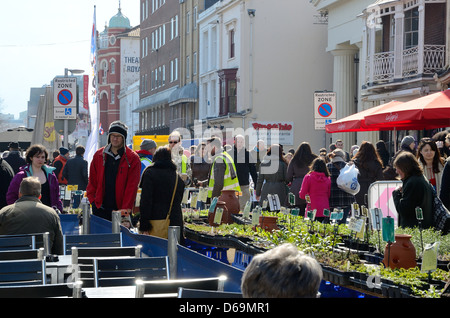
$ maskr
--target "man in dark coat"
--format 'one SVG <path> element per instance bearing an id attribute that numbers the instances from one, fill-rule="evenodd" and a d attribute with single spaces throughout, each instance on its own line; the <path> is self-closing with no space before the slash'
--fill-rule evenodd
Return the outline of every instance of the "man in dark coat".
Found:
<path id="1" fill-rule="evenodd" d="M 0 156 L 0 181 L 1 179 L 0 186 L 0 209 L 7 205 L 6 196 L 10 183 L 14 176 L 14 173 L 12 167 L 4 160 Z"/>
<path id="2" fill-rule="evenodd" d="M 68 181 L 67 185 L 77 185 L 79 190 L 85 190 L 88 182 L 88 163 L 83 157 L 85 150 L 83 146 L 80 145 L 76 147 L 76 156 L 68 160 L 64 167 L 62 175 Z"/>
<path id="3" fill-rule="evenodd" d="M 241 210 L 243 210 L 245 206 L 246 202 L 250 200 L 250 194 L 249 190 L 250 178 L 251 177 L 255 188 L 257 181 L 257 173 L 256 166 L 254 158 L 250 155 L 249 151 L 245 147 L 245 140 L 244 136 L 240 135 L 236 135 L 234 139 L 233 158 L 235 164 L 236 170 L 237 175 L 241 189 L 241 193 L 242 193 L 239 197 L 239 202 Z"/>
<path id="4" fill-rule="evenodd" d="M 9 151 L 8 155 L 5 159 L 5 160 L 11 167 L 15 175 L 18 171 L 19 173 L 19 168 L 27 164 L 25 160 L 21 155 L 19 149 L 19 144 L 16 142 L 11 142 L 9 145 Z"/>

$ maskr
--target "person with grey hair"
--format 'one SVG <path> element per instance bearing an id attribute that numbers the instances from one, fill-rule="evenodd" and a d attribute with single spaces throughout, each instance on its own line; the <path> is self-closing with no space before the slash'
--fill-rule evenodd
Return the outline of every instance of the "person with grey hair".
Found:
<path id="1" fill-rule="evenodd" d="M 300 251 L 292 244 L 287 243 L 278 246 L 261 254 L 255 256 L 245 270 L 242 277 L 241 286 L 242 293 L 244 298 L 315 298 L 319 296 L 318 292 L 323 275 L 321 266 L 316 260 Z"/>
<path id="2" fill-rule="evenodd" d="M 56 211 L 52 208 L 44 204 L 40 201 L 41 193 L 41 183 L 37 177 L 26 177 L 22 179 L 19 188 L 19 198 L 14 203 L 7 206 L 0 210 L 0 235 L 30 234 L 35 233 L 42 233 L 49 232 L 50 251 L 53 254 L 63 255 L 63 237 L 60 219 Z"/>

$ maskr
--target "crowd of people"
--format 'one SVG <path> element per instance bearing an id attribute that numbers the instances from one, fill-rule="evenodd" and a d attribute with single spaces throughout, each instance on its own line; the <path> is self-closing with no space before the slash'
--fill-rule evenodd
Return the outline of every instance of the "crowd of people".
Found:
<path id="1" fill-rule="evenodd" d="M 323 148 L 316 155 L 308 142 L 303 142 L 295 149 L 284 150 L 281 144 L 267 145 L 260 139 L 253 149 L 246 149 L 244 136 L 236 134 L 231 145 L 224 144 L 220 137 L 214 136 L 188 149 L 182 148 L 182 136 L 176 131 L 171 133 L 165 146 L 158 147 L 155 141 L 145 138 L 136 152 L 126 145 L 128 127 L 120 121 L 115 121 L 109 126 L 107 144 L 96 151 L 89 166 L 84 157 L 84 149 L 81 145 L 76 148 L 74 157 L 70 159 L 69 150 L 62 146 L 50 159 L 47 149 L 41 145 L 31 145 L 21 157 L 18 143 L 12 142 L 7 156 L 0 158 L 2 180 L 0 189 L 0 234 L 10 233 L 5 227 L 5 218 L 13 216 L 11 206 L 22 200 L 21 185 L 28 177 L 40 183 L 39 195 L 33 194 L 43 206 L 49 207 L 58 213 L 63 212 L 63 203 L 60 196 L 60 185 L 75 185 L 86 194 L 94 215 L 111 220 L 113 211 L 119 211 L 126 216 L 138 211 L 137 227 L 141 233 L 149 233 L 152 227 L 150 220 L 162 220 L 170 213 L 170 225 L 183 227 L 181 201 L 186 187 L 207 187 L 209 200 L 220 195 L 222 190 L 234 190 L 240 193 L 239 200 L 241 210 L 249 200 L 262 206 L 269 194 L 277 194 L 281 206 L 298 208 L 302 216 L 311 210 L 316 210 L 315 219 L 325 221 L 324 210 L 342 209 L 345 217 L 339 222 L 345 222 L 354 203 L 367 206 L 368 187 L 375 181 L 396 179 L 402 181 L 402 186 L 393 192 L 393 200 L 398 213 L 398 227 L 413 227 L 419 225 L 415 215 L 415 207 L 422 208 L 424 219 L 421 224 L 424 228 L 433 227 L 432 186 L 436 191 L 446 207 L 450 208 L 450 169 L 447 149 L 450 145 L 450 133 L 443 142 L 432 138 L 423 138 L 417 142 L 412 136 L 404 137 L 398 151 L 392 157 L 388 153 L 385 142 L 380 140 L 375 145 L 368 141 L 352 146 L 349 152 L 345 151 L 343 141 L 339 139 L 327 149 Z M 337 181 L 341 170 L 348 165 L 355 165 L 358 169 L 359 191 L 355 196 L 339 188 Z M 136 203 L 137 189 L 141 189 L 140 201 Z M 294 195 L 295 200 L 290 202 L 289 193 Z"/>

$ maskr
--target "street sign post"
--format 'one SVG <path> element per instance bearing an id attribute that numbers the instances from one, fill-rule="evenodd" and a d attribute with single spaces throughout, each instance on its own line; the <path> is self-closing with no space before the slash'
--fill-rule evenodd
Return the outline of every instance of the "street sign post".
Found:
<path id="1" fill-rule="evenodd" d="M 56 77 L 53 82 L 54 100 L 54 119 L 77 119 L 77 81 L 76 77 Z"/>
<path id="2" fill-rule="evenodd" d="M 63 120 L 64 124 L 64 146 L 68 149 L 69 120 L 73 121 L 77 119 L 77 107 L 78 103 L 77 88 L 77 78 L 73 76 L 67 76 L 67 71 L 65 71 L 65 77 L 55 77 L 53 82 L 54 104 L 54 120 Z"/>
<path id="3" fill-rule="evenodd" d="M 325 125 L 330 123 L 336 120 L 336 92 L 314 92 L 314 102 L 315 124 L 315 130 L 325 130 Z"/>

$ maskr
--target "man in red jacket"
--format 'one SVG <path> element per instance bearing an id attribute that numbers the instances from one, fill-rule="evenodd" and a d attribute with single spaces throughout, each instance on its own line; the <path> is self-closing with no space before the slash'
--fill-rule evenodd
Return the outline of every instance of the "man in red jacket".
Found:
<path id="1" fill-rule="evenodd" d="M 111 220 L 112 216 L 112 211 L 120 211 L 124 214 L 129 214 L 134 206 L 139 182 L 141 165 L 139 157 L 136 153 L 125 145 L 128 127 L 120 121 L 115 121 L 109 126 L 108 139 L 108 144 L 95 152 L 90 167 L 89 182 L 86 190 L 88 199 L 92 206 L 93 214 L 106 219 Z"/>

